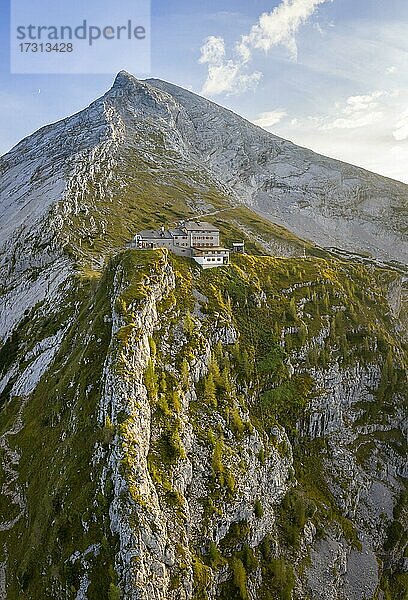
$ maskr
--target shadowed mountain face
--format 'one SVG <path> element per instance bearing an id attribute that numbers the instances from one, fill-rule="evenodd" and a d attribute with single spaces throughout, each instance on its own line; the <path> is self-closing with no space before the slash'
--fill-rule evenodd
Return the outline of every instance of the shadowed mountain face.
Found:
<path id="1" fill-rule="evenodd" d="M 317 155 L 266 132 L 213 103 L 162 81 L 141 82 L 121 71 L 111 90 L 85 110 L 28 136 L 0 161 L 0 600 L 372 600 L 405 600 L 408 582 L 406 570 L 406 428 L 407 400 L 406 291 L 401 273 L 406 256 L 407 186 Z M 195 263 L 165 251 L 125 250 L 126 243 L 137 231 L 199 216 L 220 227 L 222 243 L 245 240 L 247 255 L 232 255 L 231 266 L 201 272 Z M 337 246 L 341 250 L 329 252 L 322 246 Z M 384 261 L 401 261 L 391 269 Z M 354 253 L 372 253 L 373 260 Z"/>

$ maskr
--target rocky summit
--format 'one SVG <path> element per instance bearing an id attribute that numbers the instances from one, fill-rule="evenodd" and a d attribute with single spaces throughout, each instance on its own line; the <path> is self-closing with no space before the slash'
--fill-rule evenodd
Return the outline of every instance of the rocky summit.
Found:
<path id="1" fill-rule="evenodd" d="M 0 600 L 407 600 L 407 561 L 407 224 L 408 186 L 316 154 L 273 135 L 199 96 L 159 80 L 140 81 L 122 71 L 109 91 L 82 112 L 35 132 L 0 159 Z M 182 221 L 212 223 L 227 248 L 244 240 L 246 253 L 231 253 L 229 265 L 203 270 L 197 263 L 166 248 L 140 249 L 128 247 L 138 231 L 175 227 Z"/>

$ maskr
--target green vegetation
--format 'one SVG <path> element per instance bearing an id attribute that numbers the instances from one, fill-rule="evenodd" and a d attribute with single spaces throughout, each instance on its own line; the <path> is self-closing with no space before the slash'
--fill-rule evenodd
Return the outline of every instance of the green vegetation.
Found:
<path id="1" fill-rule="evenodd" d="M 264 512 L 263 509 L 262 502 L 258 499 L 257 498 L 254 504 L 254 513 L 256 518 L 260 518 L 262 517 Z"/>
<path id="2" fill-rule="evenodd" d="M 115 584 L 111 583 L 109 587 L 109 589 L 108 600 L 120 600 L 121 597 L 120 590 Z"/>
<path id="3" fill-rule="evenodd" d="M 295 580 L 293 566 L 284 559 L 282 558 L 271 558 L 265 562 L 262 571 L 262 585 L 259 597 L 263 600 L 291 600 Z"/>
<path id="4" fill-rule="evenodd" d="M 108 511 L 112 495 L 110 479 L 106 479 L 102 489 L 98 490 L 103 464 L 95 463 L 93 477 L 89 479 L 89 465 L 92 464 L 95 445 L 101 443 L 106 449 L 112 441 L 113 429 L 108 418 L 102 426 L 98 423 L 96 412 L 103 386 L 101 356 L 106 355 L 111 336 L 110 323 L 106 318 L 110 313 L 110 297 L 112 293 L 112 271 L 108 271 L 101 280 L 97 278 L 87 281 L 81 278 L 74 282 L 61 311 L 46 313 L 47 307 L 37 305 L 18 328 L 14 360 L 19 360 L 29 348 L 26 344 L 34 344 L 64 327 L 68 327 L 60 349 L 57 353 L 50 369 L 40 382 L 27 403 L 16 397 L 2 411 L 2 428 L 5 432 L 15 419 L 17 409 L 21 410 L 23 426 L 17 436 L 8 436 L 7 441 L 11 449 L 20 455 L 18 466 L 18 482 L 24 490 L 27 508 L 12 530 L 1 535 L 8 548 L 8 596 L 11 600 L 60 596 L 66 590 L 73 595 L 84 572 L 80 559 L 69 561 L 75 551 L 84 553 L 93 543 L 99 550 L 86 556 L 90 583 L 87 596 L 95 600 L 108 598 L 114 575 L 113 565 L 118 543 L 111 533 Z M 0 510 L 3 519 L 16 517 L 17 509 L 6 496 L 0 494 Z"/>
<path id="5" fill-rule="evenodd" d="M 290 548 L 296 550 L 299 546 L 302 534 L 307 520 L 313 517 L 316 509 L 314 502 L 299 488 L 292 488 L 286 495 L 279 508 L 278 521 L 278 527 L 280 530 L 283 541 Z"/>
<path id="6" fill-rule="evenodd" d="M 242 562 L 239 558 L 234 557 L 231 561 L 231 565 L 233 574 L 233 583 L 239 594 L 239 598 L 243 600 L 248 600 L 247 583 L 247 576 L 245 568 Z"/>
<path id="7" fill-rule="evenodd" d="M 251 254 L 262 255 L 274 248 L 286 248 L 288 253 L 295 255 L 328 256 L 326 252 L 299 238 L 283 227 L 269 222 L 244 206 L 232 207 L 233 200 L 205 170 L 193 168 L 175 150 L 168 147 L 162 135 L 156 131 L 154 124 L 147 124 L 143 134 L 135 134 L 135 145 L 127 151 L 108 178 L 103 168 L 91 176 L 86 183 L 81 182 L 81 210 L 68 213 L 65 206 L 62 212 L 65 216 L 63 233 L 66 240 L 65 252 L 76 261 L 83 274 L 95 273 L 95 265 L 105 266 L 110 258 L 123 248 L 139 230 L 175 225 L 182 219 L 194 218 L 198 215 L 209 213 L 205 219 L 220 227 L 225 244 L 244 239 L 248 250 Z M 165 180 L 160 176 L 160 172 L 166 172 Z"/>
<path id="8" fill-rule="evenodd" d="M 211 579 L 211 571 L 196 555 L 193 559 L 192 564 L 194 579 L 194 600 L 207 600 L 207 596 L 206 591 L 210 583 Z"/>
<path id="9" fill-rule="evenodd" d="M 190 165 L 184 165 L 178 154 L 176 158 L 178 168 L 174 169 L 175 152 L 165 146 L 164 140 L 151 125 L 135 142 L 134 150 L 129 149 L 125 157 L 116 167 L 113 179 L 108 184 L 103 170 L 88 181 L 87 187 L 81 189 L 82 197 L 82 210 L 66 216 L 64 230 L 67 241 L 66 250 L 78 263 L 81 269 L 89 269 L 91 264 L 99 263 L 106 264 L 108 259 L 123 248 L 128 241 L 141 229 L 156 228 L 163 225 L 174 224 L 183 218 L 191 218 L 197 213 L 204 202 L 215 210 L 228 207 L 230 203 L 229 198 L 217 189 L 212 181 L 202 171 L 192 169 Z M 156 174 L 161 167 L 166 173 L 166 181 L 163 180 Z"/>
<path id="10" fill-rule="evenodd" d="M 406 482 L 403 490 L 394 509 L 393 519 L 388 528 L 387 537 L 384 548 L 388 556 L 403 556 L 406 560 L 408 553 L 408 488 Z M 385 596 L 385 600 L 406 600 L 408 587 L 408 574 L 400 570 L 400 565 L 396 564 L 385 569 L 380 586 Z"/>
<path id="11" fill-rule="evenodd" d="M 196 434 L 209 449 L 212 472 L 210 483 L 211 498 L 203 499 L 207 518 L 219 513 L 220 499 L 227 502 L 235 496 L 235 476 L 230 464 L 241 464 L 235 448 L 223 434 L 228 428 L 238 440 L 256 427 L 266 441 L 285 455 L 288 451 L 284 442 L 276 443 L 276 427 L 284 426 L 293 446 L 297 486 L 291 489 L 279 508 L 276 530 L 285 553 L 278 558 L 272 554 L 265 539 L 261 549 L 255 552 L 245 543 L 248 534 L 247 523 L 234 524 L 219 547 L 212 542 L 203 560 L 209 568 L 217 570 L 228 562 L 231 578 L 222 586 L 220 598 L 246 598 L 248 577 L 257 564 L 261 567 L 264 582 L 259 598 L 290 598 L 294 583 L 293 566 L 307 520 L 313 519 L 320 535 L 329 523 L 336 522 L 352 545 L 361 549 L 353 524 L 341 514 L 325 480 L 325 463 L 329 458 L 329 449 L 324 440 L 308 441 L 298 433 L 297 424 L 306 417 L 310 400 L 318 393 L 313 380 L 306 372 L 312 365 L 327 366 L 337 361 L 345 367 L 357 359 L 362 365 L 376 358 L 377 349 L 390 344 L 390 323 L 380 284 L 362 267 L 325 259 L 280 259 L 236 256 L 230 268 L 201 272 L 194 280 L 186 269 L 187 261 L 169 255 L 169 260 L 176 274 L 175 302 L 166 317 L 173 323 L 181 322 L 186 339 L 178 358 L 180 376 L 177 383 L 178 395 L 191 384 L 189 371 L 192 358 L 201 350 L 200 341 L 206 330 L 195 333 L 192 310 L 192 286 L 196 287 L 207 300 L 200 308 L 207 316 L 206 328 L 210 329 L 216 318 L 218 324 L 230 324 L 240 335 L 239 341 L 229 346 L 218 343 L 213 349 L 208 371 L 195 386 L 198 400 L 190 403 L 190 418 Z M 383 369 L 384 387 L 392 382 L 396 391 L 401 389 L 401 379 L 394 376 L 403 368 L 402 353 L 391 350 Z M 167 441 L 156 447 L 156 461 L 164 463 L 168 472 L 173 462 L 183 457 L 183 453 Z M 296 373 L 290 373 L 290 357 L 306 345 L 310 347 Z M 313 345 L 313 339 L 329 323 L 329 333 L 322 346 Z M 148 394 L 168 418 L 172 413 L 167 404 L 155 399 L 156 391 Z M 147 389 L 151 387 L 149 381 L 160 381 L 160 373 L 153 377 L 152 364 L 148 364 Z M 261 519 L 263 512 L 262 502 L 258 499 L 254 504 L 254 516 Z M 197 578 L 210 576 L 196 565 Z M 265 464 L 266 455 L 263 447 L 258 457 L 261 464 Z M 169 359 L 158 352 L 158 362 L 164 364 Z M 242 417 L 245 411 L 249 412 L 249 422 Z M 164 335 L 158 332 L 157 341 Z M 209 422 L 215 429 L 208 429 Z"/>
<path id="12" fill-rule="evenodd" d="M 148 472 L 159 498 L 161 510 L 176 532 L 184 526 L 186 505 L 179 486 L 179 467 L 194 456 L 187 442 L 186 423 L 193 428 L 195 451 L 209 468 L 205 473 L 193 471 L 206 491 L 201 499 L 203 535 L 235 500 L 248 468 L 248 452 L 244 443 L 254 431 L 261 443 L 256 452 L 260 470 L 278 455 L 294 462 L 293 486 L 276 509 L 276 526 L 270 533 L 278 542 L 279 552 L 266 535 L 259 548 L 252 548 L 250 523 L 234 522 L 220 543 L 191 547 L 195 599 L 204 599 L 215 571 L 227 570 L 220 589 L 220 599 L 246 598 L 257 569 L 263 574 L 259 600 L 290 600 L 299 568 L 297 555 L 306 523 L 312 519 L 320 536 L 328 524 L 336 525 L 354 548 L 361 548 L 354 525 L 343 516 L 327 483 L 325 470 L 332 457 L 327 439 L 307 440 L 298 424 L 307 421 L 311 402 L 320 392 L 311 374 L 314 367 L 380 364 L 382 375 L 374 400 L 355 405 L 360 414 L 357 424 L 386 422 L 405 395 L 406 346 L 395 336 L 382 284 L 387 273 L 332 259 L 307 246 L 308 258 L 286 259 L 256 256 L 234 256 L 231 267 L 200 272 L 194 264 L 163 251 L 124 251 L 111 259 L 101 276 L 89 270 L 89 257 L 106 257 L 138 228 L 192 213 L 178 196 L 192 191 L 180 181 L 167 186 L 163 214 L 151 221 L 155 207 L 152 200 L 139 212 L 136 203 L 156 185 L 153 175 L 146 170 L 146 189 L 127 189 L 118 208 L 111 209 L 107 200 L 96 202 L 97 210 L 118 227 L 105 236 L 99 231 L 83 241 L 81 253 L 76 257 L 83 271 L 74 281 L 59 312 L 38 304 L 0 348 L 0 376 L 16 361 L 24 369 L 27 352 L 37 342 L 67 326 L 62 346 L 28 403 L 9 397 L 15 378 L 11 379 L 3 394 L 3 432 L 12 425 L 20 409 L 24 426 L 18 434 L 7 438 L 12 450 L 20 452 L 19 479 L 27 498 L 27 513 L 5 537 L 10 555 L 10 600 L 63 595 L 74 598 L 85 569 L 79 560 L 69 560 L 75 551 L 83 554 L 94 543 L 99 550 L 86 556 L 90 580 L 89 599 L 120 599 L 120 586 L 113 567 L 118 542 L 110 532 L 109 507 L 113 492 L 109 476 L 101 482 L 102 468 L 114 443 L 119 443 L 123 453 L 121 471 L 137 511 L 151 511 L 151 498 L 142 494 L 134 466 L 140 442 L 136 435 L 141 409 L 149 412 Z M 260 254 L 269 235 L 299 250 L 303 244 L 281 228 L 272 228 L 245 209 L 230 209 L 223 227 L 227 239 L 242 239 L 242 227 L 258 231 L 252 250 Z M 100 424 L 97 414 L 104 383 L 103 365 L 108 358 L 125 389 L 137 390 L 129 401 L 132 412 L 123 409 L 116 420 L 106 415 Z M 357 439 L 355 451 L 363 466 L 380 443 L 402 454 L 404 443 L 392 429 Z M 396 514 L 388 533 L 386 552 L 403 553 L 405 524 L 402 512 Z M 403 598 L 404 575 L 392 572 L 384 574 L 383 587 L 387 599 Z M 142 312 L 155 296 L 158 319 L 146 336 Z M 175 590 L 188 560 L 180 554 L 170 576 Z M 0 495 L 0 511 L 11 520 L 18 512 L 7 496 Z M 253 515 L 259 525 L 268 506 L 261 497 L 253 499 Z M 222 209 L 227 202 L 203 184 L 205 200 Z M 122 326 L 112 340 L 112 302 Z M 144 362 L 137 372 L 132 353 L 141 348 Z M 130 216 L 116 224 L 117 211 L 128 211 Z M 101 449 L 100 460 L 95 461 L 95 448 Z M 147 395 L 139 393 L 143 382 Z"/>

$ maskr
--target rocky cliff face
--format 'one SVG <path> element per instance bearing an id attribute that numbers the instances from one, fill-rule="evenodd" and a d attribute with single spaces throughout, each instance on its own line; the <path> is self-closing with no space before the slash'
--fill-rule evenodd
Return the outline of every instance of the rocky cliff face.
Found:
<path id="1" fill-rule="evenodd" d="M 159 272 L 149 277 L 147 296 L 135 314 L 131 296 L 119 297 L 122 314 L 116 329 L 124 347 L 119 359 L 123 369 L 117 382 L 108 389 L 121 390 L 121 397 L 108 393 L 110 404 L 105 413 L 114 427 L 121 411 L 127 412 L 125 442 L 115 459 L 131 457 L 121 491 L 131 483 L 134 497 L 115 519 L 121 546 L 117 568 L 125 587 L 126 598 L 258 597 L 373 598 L 379 589 L 385 567 L 379 567 L 388 527 L 404 476 L 403 413 L 399 403 L 405 392 L 403 371 L 393 373 L 391 386 L 377 356 L 380 331 L 353 341 L 350 348 L 336 349 L 351 337 L 348 302 L 354 302 L 330 276 L 319 281 L 321 265 L 304 265 L 315 280 L 302 276 L 293 289 L 280 289 L 286 268 L 297 270 L 291 263 L 244 259 L 225 278 L 216 274 L 194 277 L 186 270 L 179 274 L 164 254 Z M 371 406 L 377 404 L 384 386 L 389 417 L 372 419 Z M 310 316 L 309 310 L 322 290 L 328 297 L 325 314 Z M 278 321 L 267 319 L 277 309 L 271 290 L 286 306 Z M 266 266 L 274 275 L 274 282 L 261 282 L 260 273 Z M 340 315 L 327 326 L 334 298 Z M 320 347 L 327 348 L 327 362 L 312 354 Z M 129 571 L 129 554 L 142 568 Z M 133 539 L 132 514 L 136 520 L 138 539 Z M 282 317 L 291 325 L 280 330 Z M 266 316 L 262 333 L 257 325 Z M 116 461 L 114 481 L 120 479 Z M 365 354 L 361 342 L 372 348 Z M 367 453 L 366 444 L 375 446 Z"/>
<path id="2" fill-rule="evenodd" d="M 214 107 L 188 96 L 157 82 L 141 83 L 122 73 L 110 92 L 82 113 L 34 134 L 1 160 L 1 189 L 0 389 L 0 599 L 43 598 L 161 600 L 272 599 L 403 600 L 406 588 L 406 386 L 407 350 L 404 340 L 406 310 L 402 272 L 332 255 L 235 203 L 238 189 L 250 205 L 238 172 L 218 170 L 221 153 L 203 159 L 212 138 L 198 117 L 200 105 L 224 118 L 224 135 L 248 135 L 253 153 L 256 134 L 287 149 L 293 147 Z M 202 272 L 187 260 L 161 252 L 123 251 L 124 244 L 139 228 L 204 212 L 221 227 L 225 241 L 245 238 L 250 255 L 234 257 L 231 267 Z M 235 151 L 231 145 L 230 167 L 235 169 Z"/>
<path id="3" fill-rule="evenodd" d="M 373 598 L 391 585 L 390 598 L 402 597 L 402 516 L 398 510 L 405 475 L 404 414 L 406 354 L 394 331 L 382 289 L 384 274 L 324 259 L 238 258 L 230 268 L 201 273 L 184 260 L 168 256 L 164 250 L 148 253 L 128 251 L 113 260 L 101 280 L 80 283 L 66 291 L 63 310 L 44 320 L 43 307 L 36 307 L 2 348 L 2 364 L 11 367 L 2 410 L 4 426 L 2 437 L 4 480 L 2 491 L 3 598 L 39 597 L 163 599 L 222 598 Z M 29 351 L 33 337 L 42 341 Z"/>

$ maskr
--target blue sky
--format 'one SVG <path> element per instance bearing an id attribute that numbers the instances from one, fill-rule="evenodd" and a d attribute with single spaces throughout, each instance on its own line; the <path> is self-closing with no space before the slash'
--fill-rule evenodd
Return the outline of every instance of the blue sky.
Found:
<path id="1" fill-rule="evenodd" d="M 151 76 L 164 79 L 205 95 L 275 133 L 317 151 L 408 182 L 408 37 L 407 33 L 408 7 L 406 0 L 293 0 L 202 0 L 198 2 L 183 0 L 152 0 L 152 55 Z M 0 154 L 4 153 L 22 138 L 47 123 L 55 121 L 81 109 L 106 91 L 112 83 L 113 75 L 11 75 L 9 45 L 9 0 L 1 0 L 0 31 Z M 122 66 L 138 76 L 136 61 L 127 55 Z M 90 0 L 100 6 L 106 0 Z"/>

